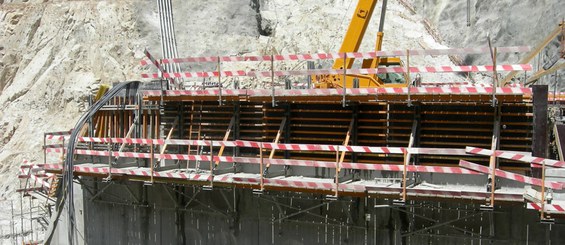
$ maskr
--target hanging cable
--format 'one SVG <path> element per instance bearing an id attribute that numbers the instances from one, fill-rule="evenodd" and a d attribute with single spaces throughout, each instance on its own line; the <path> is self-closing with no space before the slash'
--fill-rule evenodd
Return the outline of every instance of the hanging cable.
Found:
<path id="1" fill-rule="evenodd" d="M 74 169 L 74 154 L 76 142 L 76 139 L 84 126 L 102 107 L 114 97 L 119 94 L 122 90 L 126 89 L 126 93 L 125 96 L 130 96 L 137 93 L 137 89 L 139 86 L 140 81 L 131 81 L 127 82 L 123 82 L 116 85 L 110 90 L 99 100 L 94 103 L 80 118 L 73 129 L 70 136 L 66 151 L 65 161 L 63 168 L 62 184 L 59 189 L 55 206 L 55 211 L 51 217 L 51 221 L 46 234 L 45 244 L 50 244 L 54 234 L 61 214 L 66 202 L 66 206 L 68 214 L 68 244 L 74 244 L 75 222 L 74 203 L 73 199 L 74 193 L 73 189 Z M 67 202 L 64 200 L 70 200 Z"/>

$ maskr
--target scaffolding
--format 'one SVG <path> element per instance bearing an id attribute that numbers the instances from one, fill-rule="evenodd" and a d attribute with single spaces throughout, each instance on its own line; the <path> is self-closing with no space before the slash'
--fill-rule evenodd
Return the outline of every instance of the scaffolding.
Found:
<path id="1" fill-rule="evenodd" d="M 521 206 L 539 211 L 541 221 L 550 222 L 564 214 L 563 182 L 556 173 L 546 180 L 546 168 L 558 169 L 565 166 L 565 162 L 548 159 L 543 134 L 547 128 L 543 112 L 547 111 L 548 101 L 561 102 L 561 95 L 548 96 L 547 88 L 539 87 L 530 88 L 520 87 L 412 86 L 400 88 L 295 89 L 290 86 L 278 87 L 277 76 L 344 73 L 338 70 L 274 71 L 246 71 L 222 71 L 219 64 L 214 72 L 179 72 L 142 75 L 146 77 L 191 77 L 262 76 L 271 78 L 271 89 L 245 89 L 235 85 L 203 90 L 176 90 L 167 79 L 146 82 L 102 98 L 105 102 L 84 121 L 84 125 L 70 131 L 45 133 L 43 163 L 22 164 L 22 176 L 36 183 L 26 185 L 26 194 L 39 195 L 50 203 L 59 203 L 71 183 L 80 184 L 90 193 L 90 201 L 102 202 L 105 191 L 123 183 L 140 182 L 145 186 L 163 186 L 173 201 L 180 194 L 176 188 L 196 187 L 182 210 L 189 212 L 189 205 L 202 190 L 228 190 L 251 189 L 256 196 L 270 196 L 279 193 L 307 193 L 322 202 L 305 209 L 296 209 L 295 213 L 280 213 L 272 222 L 293 221 L 289 218 L 332 203 L 355 198 L 382 200 L 387 199 L 393 202 L 376 208 L 391 208 L 415 217 L 420 214 L 408 210 L 430 203 L 446 202 L 479 207 L 454 220 L 444 222 L 420 215 L 419 219 L 434 221 L 432 225 L 403 232 L 401 237 L 412 237 L 439 227 L 452 227 L 453 222 L 490 214 L 499 205 Z M 146 50 L 149 61 L 143 60 L 142 65 L 172 62 L 223 62 L 327 59 L 344 56 L 333 54 L 232 57 L 199 57 L 156 61 Z M 353 69 L 345 72 L 377 73 L 384 72 L 511 71 L 532 69 L 529 65 L 494 65 L 490 66 L 423 68 L 406 67 L 391 69 Z M 485 53 L 486 48 L 402 52 L 408 55 L 421 55 L 457 53 Z M 133 200 L 114 204 L 148 208 L 126 183 L 125 188 Z M 399 53 L 389 52 L 350 53 L 351 57 L 374 57 Z M 525 51 L 524 47 L 497 48 L 502 52 Z M 474 239 L 489 239 L 473 231 L 464 231 Z M 60 177 L 70 174 L 67 178 L 59 188 Z M 71 133 L 77 136 L 71 140 Z"/>

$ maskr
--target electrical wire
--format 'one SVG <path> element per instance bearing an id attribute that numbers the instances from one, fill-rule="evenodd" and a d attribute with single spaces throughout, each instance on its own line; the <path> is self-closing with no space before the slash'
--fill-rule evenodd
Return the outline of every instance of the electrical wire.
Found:
<path id="1" fill-rule="evenodd" d="M 80 118 L 77 122 L 71 133 L 66 151 L 67 152 L 63 168 L 62 184 L 59 188 L 57 202 L 55 206 L 55 212 L 51 218 L 51 223 L 46 234 L 45 244 L 50 244 L 52 239 L 65 203 L 65 199 L 69 199 L 66 206 L 68 214 L 68 244 L 74 244 L 75 223 L 74 204 L 73 198 L 74 194 L 73 187 L 74 171 L 73 173 L 74 165 L 74 152 L 76 144 L 76 139 L 84 126 L 102 107 L 114 97 L 119 94 L 122 90 L 126 89 L 125 96 L 130 96 L 137 94 L 137 89 L 139 86 L 140 81 L 130 81 L 117 84 L 111 89 L 99 100 L 92 105 Z"/>

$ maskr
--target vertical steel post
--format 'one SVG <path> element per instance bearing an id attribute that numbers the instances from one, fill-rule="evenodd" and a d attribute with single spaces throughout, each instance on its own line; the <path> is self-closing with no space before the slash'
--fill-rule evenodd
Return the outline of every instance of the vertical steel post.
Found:
<path id="1" fill-rule="evenodd" d="M 553 104 L 555 107 L 556 101 L 556 93 L 558 80 L 557 77 L 557 70 L 554 74 L 555 81 L 554 85 L 553 94 Z"/>
<path id="2" fill-rule="evenodd" d="M 408 49 L 406 51 L 407 59 L 407 63 L 406 68 L 407 66 L 407 77 L 408 81 L 405 81 L 408 83 L 407 90 L 407 98 L 408 96 L 407 104 L 410 108 L 411 104 L 411 96 L 410 92 L 411 88 L 410 68 L 410 53 Z"/>
<path id="3" fill-rule="evenodd" d="M 335 178 L 336 187 L 335 192 L 335 196 L 338 197 L 339 189 L 339 174 L 340 170 L 339 157 L 339 146 L 335 146 L 336 148 L 336 161 Z"/>
<path id="4" fill-rule="evenodd" d="M 275 99 L 275 91 L 274 74 L 274 57 L 272 54 L 270 58 L 271 62 L 271 80 L 272 98 L 272 107 L 274 107 L 276 106 Z"/>
<path id="5" fill-rule="evenodd" d="M 264 160 L 263 157 L 263 144 L 264 143 L 260 142 L 259 146 L 260 154 L 259 152 L 260 158 L 260 188 L 262 192 L 264 189 L 264 184 L 263 167 Z"/>
<path id="6" fill-rule="evenodd" d="M 532 144 L 531 148 L 532 156 L 536 157 L 547 158 L 548 138 L 548 122 L 547 118 L 548 112 L 548 85 L 532 85 L 533 99 L 533 130 Z M 539 169 L 531 169 L 534 173 L 534 177 L 540 177 Z"/>
<path id="7" fill-rule="evenodd" d="M 346 79 L 347 69 L 346 64 L 347 60 L 347 55 L 344 51 L 343 56 L 344 61 L 343 72 L 343 81 L 342 85 L 343 91 L 343 95 L 342 106 L 345 107 L 346 107 L 346 91 L 347 93 L 346 86 Z"/>
<path id="8" fill-rule="evenodd" d="M 545 200 L 546 202 L 545 193 L 545 169 L 546 171 L 545 165 L 545 161 L 542 161 L 542 172 L 541 196 L 541 205 L 540 216 L 540 220 L 544 220 L 545 218 L 544 212 L 545 206 Z"/>
<path id="9" fill-rule="evenodd" d="M 46 133 L 44 133 L 43 142 L 43 162 L 44 164 L 47 163 L 46 158 L 47 153 L 46 146 Z M 64 145 L 62 147 L 64 150 Z"/>
<path id="10" fill-rule="evenodd" d="M 210 167 L 210 185 L 212 189 L 213 187 L 213 177 L 214 179 L 213 172 L 214 168 L 213 159 L 214 158 L 213 151 L 213 140 L 210 140 Z"/>
<path id="11" fill-rule="evenodd" d="M 470 15 L 471 9 L 471 5 L 470 0 L 467 0 L 467 27 L 471 26 Z"/>
<path id="12" fill-rule="evenodd" d="M 64 164 L 65 160 L 65 154 L 66 150 L 64 146 L 65 144 L 65 139 L 63 135 L 62 140 L 61 156 L 61 164 Z"/>
<path id="13" fill-rule="evenodd" d="M 150 162 L 151 182 L 153 185 L 154 181 L 154 148 L 153 139 L 151 139 L 150 142 Z"/>
<path id="14" fill-rule="evenodd" d="M 111 138 L 108 138 L 108 175 L 107 180 L 111 180 L 111 175 L 112 177 L 111 171 L 112 173 L 112 142 Z"/>
<path id="15" fill-rule="evenodd" d="M 222 92 L 221 75 L 221 67 L 220 56 L 218 56 L 217 59 L 218 77 L 219 95 L 219 104 L 221 107 L 222 103 Z"/>
<path id="16" fill-rule="evenodd" d="M 407 165 L 408 159 L 407 160 L 408 155 L 407 150 L 403 148 L 403 170 L 402 189 L 402 201 L 405 202 L 406 200 L 407 195 L 406 190 L 407 189 L 406 186 L 407 169 Z"/>

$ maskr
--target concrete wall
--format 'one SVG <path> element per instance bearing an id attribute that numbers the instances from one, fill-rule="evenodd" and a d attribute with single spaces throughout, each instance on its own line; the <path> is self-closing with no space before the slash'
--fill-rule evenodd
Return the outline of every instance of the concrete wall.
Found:
<path id="1" fill-rule="evenodd" d="M 497 207 L 494 212 L 483 212 L 467 219 L 448 223 L 456 227 L 440 226 L 402 238 L 401 234 L 437 225 L 435 221 L 446 222 L 478 212 L 478 204 L 443 203 L 420 201 L 411 203 L 405 208 L 389 208 L 390 200 L 344 197 L 323 206 L 324 197 L 318 195 L 280 192 L 269 192 L 258 195 L 247 189 L 224 189 L 202 190 L 198 187 L 157 184 L 145 185 L 141 182 L 104 182 L 83 178 L 82 193 L 77 194 L 75 200 L 79 244 L 480 244 L 475 234 L 483 234 L 483 245 L 490 239 L 496 244 L 527 244 L 561 244 L 565 239 L 558 233 L 565 228 L 559 224 L 550 225 L 540 224 L 538 212 L 524 209 L 521 205 Z M 67 240 L 65 213 L 63 215 L 53 244 L 66 244 Z M 276 222 L 272 221 L 315 206 L 320 206 Z M 93 200 L 90 199 L 107 185 L 111 185 Z M 405 210 L 414 213 L 406 215 L 400 210 Z"/>

